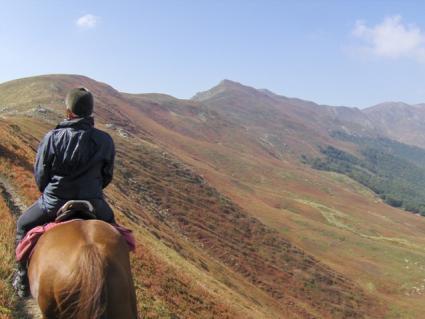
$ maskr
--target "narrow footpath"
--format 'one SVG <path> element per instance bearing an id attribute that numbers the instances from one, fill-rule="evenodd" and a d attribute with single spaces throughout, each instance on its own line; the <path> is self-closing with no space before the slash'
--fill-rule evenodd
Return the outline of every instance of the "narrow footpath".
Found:
<path id="1" fill-rule="evenodd" d="M 13 186 L 9 183 L 5 177 L 0 175 L 0 195 L 5 201 L 7 205 L 15 220 L 26 210 L 26 206 L 19 195 L 15 190 Z M 16 304 L 15 308 L 12 313 L 12 319 L 40 319 L 42 318 L 40 313 L 38 307 L 32 298 L 28 298 L 27 300 L 21 300 Z"/>

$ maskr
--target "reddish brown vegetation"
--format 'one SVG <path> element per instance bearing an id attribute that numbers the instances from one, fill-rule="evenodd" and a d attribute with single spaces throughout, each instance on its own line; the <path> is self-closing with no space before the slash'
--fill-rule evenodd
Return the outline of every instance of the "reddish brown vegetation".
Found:
<path id="1" fill-rule="evenodd" d="M 135 230 L 140 245 L 133 262 L 139 309 L 145 318 L 383 318 L 385 310 L 377 299 L 366 292 L 343 272 L 341 267 L 336 271 L 325 264 L 339 263 L 324 257 L 317 251 L 307 252 L 294 244 L 293 240 L 299 241 L 298 232 L 305 234 L 307 226 L 298 226 L 293 222 L 287 224 L 296 229 L 286 237 L 278 230 L 286 219 L 277 217 L 262 207 L 269 205 L 278 210 L 290 209 L 314 217 L 313 222 L 327 222 L 316 209 L 287 199 L 270 191 L 283 185 L 273 179 L 274 167 L 295 159 L 284 152 L 315 151 L 313 145 L 326 138 L 326 132 L 315 124 L 307 128 L 300 122 L 308 110 L 291 107 L 291 121 L 274 111 L 268 115 L 277 119 L 272 131 L 276 133 L 283 127 L 286 144 L 273 147 L 268 139 L 258 139 L 257 133 L 261 135 L 268 118 L 257 127 L 247 129 L 240 120 L 225 116 L 194 101 L 180 101 L 161 95 L 133 96 L 122 94 L 105 85 L 83 77 L 49 76 L 40 79 L 40 86 L 47 92 L 36 101 L 56 111 L 60 110 L 59 102 L 68 88 L 82 84 L 92 89 L 98 99 L 97 118 L 102 129 L 109 123 L 108 130 L 115 138 L 118 154 L 115 181 L 107 192 L 108 200 L 112 203 L 120 221 Z M 5 137 L 0 143 L 0 172 L 7 176 L 28 204 L 38 196 L 32 180 L 31 167 L 37 141 L 52 126 L 36 118 L 15 116 L 5 120 L 0 132 Z M 296 193 L 323 196 L 323 192 L 310 182 L 298 183 L 288 178 L 285 187 Z M 242 111 L 243 103 L 234 98 L 229 105 Z M 306 134 L 314 134 L 311 140 L 302 140 Z M 270 107 L 269 99 L 264 98 L 265 107 Z M 323 260 L 312 256 L 311 252 L 321 256 Z M 262 179 L 269 183 L 262 189 Z M 25 110 L 32 104 L 22 103 Z M 247 111 L 245 120 L 252 120 Z M 53 82 L 57 90 L 49 89 Z"/>

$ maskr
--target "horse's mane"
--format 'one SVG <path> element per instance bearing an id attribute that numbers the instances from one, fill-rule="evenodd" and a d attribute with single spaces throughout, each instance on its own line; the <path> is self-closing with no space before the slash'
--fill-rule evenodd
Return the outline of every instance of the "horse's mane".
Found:
<path id="1" fill-rule="evenodd" d="M 110 225 L 104 222 L 95 220 L 83 221 L 80 220 L 60 225 L 46 232 L 39 240 L 32 256 L 29 268 L 29 277 L 33 295 L 36 300 L 45 318 L 66 319 L 98 319 L 105 318 L 136 319 L 137 313 L 136 296 L 131 274 L 131 267 L 128 247 L 121 235 Z"/>
<path id="2" fill-rule="evenodd" d="M 105 280 L 105 267 L 102 256 L 98 248 L 95 244 L 89 244 L 81 247 L 77 263 L 70 274 L 67 281 L 67 285 L 61 288 L 58 309 L 61 315 L 60 319 L 78 318 L 85 319 L 93 319 L 100 318 L 105 311 L 105 307 L 107 295 Z"/>

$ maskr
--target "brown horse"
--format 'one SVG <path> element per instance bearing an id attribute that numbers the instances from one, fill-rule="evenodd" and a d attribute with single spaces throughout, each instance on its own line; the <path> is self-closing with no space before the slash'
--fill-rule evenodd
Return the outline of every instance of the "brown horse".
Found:
<path id="1" fill-rule="evenodd" d="M 104 222 L 96 220 L 79 220 L 60 225 L 46 232 L 39 240 L 32 255 L 28 270 L 28 274 L 32 295 L 37 303 L 45 319 L 94 319 L 98 318 L 117 319 L 137 319 L 136 297 L 131 272 L 129 258 L 129 250 L 127 244 L 120 234 L 110 225 Z"/>

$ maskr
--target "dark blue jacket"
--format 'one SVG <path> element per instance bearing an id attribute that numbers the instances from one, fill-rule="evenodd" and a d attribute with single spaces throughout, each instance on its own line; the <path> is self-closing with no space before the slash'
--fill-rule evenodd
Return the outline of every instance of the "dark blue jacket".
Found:
<path id="1" fill-rule="evenodd" d="M 103 197 L 103 189 L 112 181 L 115 152 L 113 140 L 109 134 L 95 128 L 93 117 L 62 121 L 54 130 L 47 133 L 40 144 L 37 153 L 35 167 L 35 178 L 39 189 L 43 194 L 40 199 L 44 210 L 48 213 L 55 213 L 67 200 L 84 199 L 104 202 Z"/>

